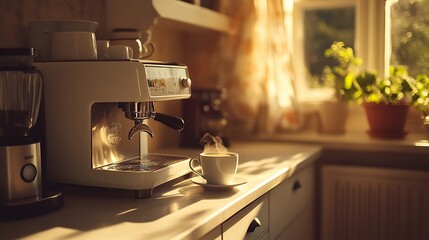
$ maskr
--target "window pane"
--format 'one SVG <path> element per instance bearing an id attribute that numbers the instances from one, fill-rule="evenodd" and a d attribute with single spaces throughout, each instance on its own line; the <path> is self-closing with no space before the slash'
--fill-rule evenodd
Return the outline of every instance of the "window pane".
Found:
<path id="1" fill-rule="evenodd" d="M 324 67 L 327 65 L 332 65 L 332 61 L 324 56 L 324 51 L 335 41 L 343 41 L 347 46 L 354 47 L 355 29 L 355 7 L 341 7 L 340 8 L 314 9 L 304 10 L 304 19 L 305 33 L 304 40 L 305 62 L 308 76 L 306 78 L 310 87 L 320 87 L 323 81 L 320 77 Z"/>
<path id="2" fill-rule="evenodd" d="M 429 0 L 399 0 L 391 6 L 391 32 L 392 48 L 391 65 L 408 65 L 410 76 L 414 76 L 421 73 L 429 74 Z"/>

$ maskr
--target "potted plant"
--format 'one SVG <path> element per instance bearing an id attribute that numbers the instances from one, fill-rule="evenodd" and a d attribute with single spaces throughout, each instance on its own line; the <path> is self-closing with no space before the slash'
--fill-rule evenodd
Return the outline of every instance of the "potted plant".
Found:
<path id="1" fill-rule="evenodd" d="M 403 138 L 406 134 L 404 128 L 408 113 L 409 108 L 414 90 L 414 79 L 409 76 L 405 66 L 390 66 L 389 77 L 385 78 L 380 77 L 374 72 L 364 72 L 359 74 L 355 79 L 359 89 L 355 94 L 355 97 L 358 102 L 363 104 L 367 117 L 370 128 L 368 132 L 369 135 L 376 138 Z"/>
<path id="2" fill-rule="evenodd" d="M 343 42 L 334 42 L 329 49 L 324 52 L 326 56 L 335 60 L 337 65 L 325 67 L 323 74 L 325 85 L 332 87 L 335 91 L 335 97 L 337 105 L 334 110 L 341 113 L 344 117 L 348 114 L 342 110 L 341 104 L 347 106 L 348 101 L 354 101 L 364 106 L 370 128 L 368 134 L 373 137 L 380 138 L 403 138 L 406 134 L 404 128 L 408 113 L 410 103 L 423 108 L 424 99 L 419 97 L 425 97 L 429 99 L 428 92 L 423 89 L 428 89 L 429 81 L 429 77 L 421 75 L 419 78 L 421 92 L 415 85 L 415 79 L 408 75 L 407 66 L 391 66 L 389 70 L 389 76 L 385 78 L 378 76 L 377 72 L 371 71 L 359 72 L 359 68 L 363 60 L 355 56 L 352 48 L 346 47 Z M 339 125 L 338 122 L 331 119 L 324 119 L 323 115 L 334 115 L 332 111 L 326 111 L 327 104 L 322 104 L 320 114 L 323 125 L 324 120 Z M 427 120 L 429 129 L 429 120 L 426 101 L 424 116 Z"/>
<path id="3" fill-rule="evenodd" d="M 353 100 L 356 98 L 356 93 L 358 90 L 358 86 L 356 85 L 355 78 L 359 72 L 359 68 L 362 63 L 362 59 L 354 55 L 354 50 L 350 47 L 345 47 L 344 42 L 339 41 L 333 43 L 330 48 L 325 51 L 325 56 L 332 59 L 337 63 L 333 66 L 326 66 L 324 69 L 323 76 L 325 85 L 334 89 L 335 93 L 335 98 L 341 102 Z"/>
<path id="4" fill-rule="evenodd" d="M 421 113 L 422 118 L 424 127 L 426 128 L 427 133 L 427 137 L 429 140 L 429 78 L 428 76 L 424 74 L 419 74 L 421 75 L 416 76 L 414 87 L 414 93 L 412 97 L 412 103 L 415 108 Z"/>
<path id="5" fill-rule="evenodd" d="M 320 104 L 318 113 L 321 121 L 320 131 L 324 133 L 333 133 L 337 134 L 345 132 L 345 128 L 348 112 L 348 102 L 355 99 L 355 94 L 358 89 L 355 82 L 355 78 L 359 68 L 363 60 L 355 56 L 352 48 L 345 46 L 344 42 L 336 41 L 329 48 L 325 50 L 325 56 L 333 60 L 334 65 L 325 67 L 322 76 L 324 86 L 334 88 L 334 94 L 333 98 Z"/>

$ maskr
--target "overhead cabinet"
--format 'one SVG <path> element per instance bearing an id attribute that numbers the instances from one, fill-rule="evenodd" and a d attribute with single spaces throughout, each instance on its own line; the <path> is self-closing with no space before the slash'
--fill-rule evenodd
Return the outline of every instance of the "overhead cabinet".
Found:
<path id="1" fill-rule="evenodd" d="M 153 25 L 163 22 L 175 29 L 180 29 L 186 31 L 202 31 L 207 30 L 227 33 L 229 30 L 229 18 L 225 15 L 209 9 L 200 6 L 177 0 L 106 0 L 106 8 L 107 30 L 111 30 L 119 28 L 132 28 L 144 32 L 152 28 Z"/>

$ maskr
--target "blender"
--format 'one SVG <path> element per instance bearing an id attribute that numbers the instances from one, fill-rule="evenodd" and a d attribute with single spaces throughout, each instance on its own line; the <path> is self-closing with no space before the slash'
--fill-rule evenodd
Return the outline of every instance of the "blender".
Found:
<path id="1" fill-rule="evenodd" d="M 61 203 L 62 198 L 61 194 L 47 195 L 42 193 L 42 171 L 41 148 L 39 140 L 40 136 L 33 136 L 30 131 L 37 121 L 38 113 L 41 99 L 42 87 L 42 77 L 40 73 L 32 64 L 32 60 L 34 56 L 34 50 L 30 48 L 0 48 L 0 212 L 1 218 L 17 218 L 37 215 L 47 210 L 58 207 Z"/>

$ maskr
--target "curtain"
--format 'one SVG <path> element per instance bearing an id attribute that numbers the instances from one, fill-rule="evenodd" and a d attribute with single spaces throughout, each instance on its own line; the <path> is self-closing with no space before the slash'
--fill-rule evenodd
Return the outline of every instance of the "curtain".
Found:
<path id="1" fill-rule="evenodd" d="M 294 73 L 290 54 L 291 44 L 288 34 L 290 30 L 283 0 L 236 0 L 232 1 L 224 1 L 221 10 L 231 18 L 231 33 L 222 40 L 221 47 L 222 56 L 220 76 L 221 83 L 228 88 L 228 100 L 229 124 L 236 132 L 271 133 L 280 130 L 293 130 L 300 127 L 300 116 L 297 106 L 294 89 Z"/>

